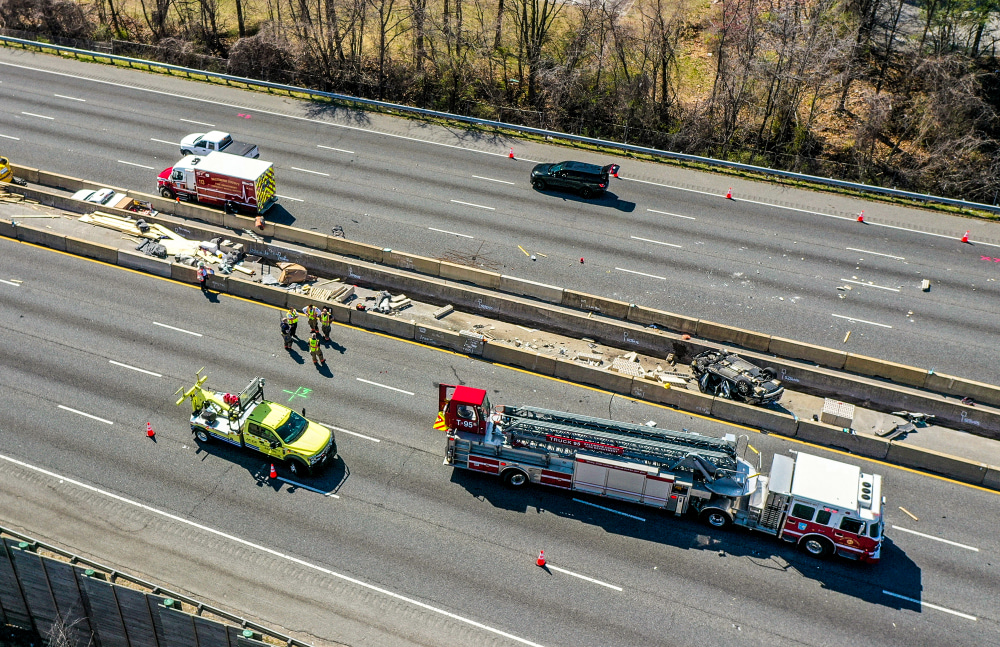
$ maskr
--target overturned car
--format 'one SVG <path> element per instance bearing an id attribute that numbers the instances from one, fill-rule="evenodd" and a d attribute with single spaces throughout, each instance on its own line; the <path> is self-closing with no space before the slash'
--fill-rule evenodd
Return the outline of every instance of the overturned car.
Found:
<path id="1" fill-rule="evenodd" d="M 779 400 L 784 391 L 773 368 L 760 368 L 734 354 L 716 350 L 710 350 L 701 353 L 695 357 L 691 364 L 701 392 L 751 404 L 770 404 Z"/>

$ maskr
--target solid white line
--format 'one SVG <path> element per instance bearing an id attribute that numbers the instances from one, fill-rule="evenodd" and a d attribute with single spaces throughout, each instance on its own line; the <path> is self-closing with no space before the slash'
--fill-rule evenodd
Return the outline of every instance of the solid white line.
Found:
<path id="1" fill-rule="evenodd" d="M 0 134 L 0 137 L 17 141 L 20 141 L 20 139 L 21 138 L 12 136 Z"/>
<path id="2" fill-rule="evenodd" d="M 181 118 L 180 121 L 188 123 L 210 127 L 214 128 L 216 124 L 212 124 L 201 122 L 195 121 Z M 115 85 L 127 85 L 125 84 L 112 84 Z M 94 79 L 88 79 L 93 80 Z"/>
<path id="3" fill-rule="evenodd" d="M 472 175 L 473 178 L 478 179 L 482 179 L 482 180 L 511 185 L 515 185 L 515 182 L 508 181 L 480 176 Z"/>
<path id="4" fill-rule="evenodd" d="M 16 287 L 20 287 L 20 284 L 13 282 L 5 280 L 0 279 L 0 283 L 2 283 Z"/>
<path id="5" fill-rule="evenodd" d="M 696 220 L 696 218 L 691 216 L 684 215 L 671 213 L 652 209 L 647 209 L 647 212 L 657 213 L 658 214 L 671 216 L 685 219 Z"/>
<path id="6" fill-rule="evenodd" d="M 77 410 L 62 405 L 58 405 L 58 408 L 92 419 L 98 421 L 111 425 L 115 424 L 111 421 Z"/>
<path id="7" fill-rule="evenodd" d="M 279 476 L 276 480 L 281 481 L 293 486 L 309 490 L 323 495 L 329 497 L 336 498 L 340 499 L 340 496 L 332 493 L 333 492 L 325 492 L 319 489 L 293 481 Z"/>
<path id="8" fill-rule="evenodd" d="M 204 336 L 202 334 L 190 331 L 172 326 L 154 321 L 153 324 L 166 328 L 181 332 L 195 336 L 200 337 Z"/>
<path id="9" fill-rule="evenodd" d="M 648 277 L 661 280 L 666 280 L 665 277 L 649 274 L 644 273 L 623 268 L 615 267 L 616 270 Z"/>
<path id="10" fill-rule="evenodd" d="M 291 197 L 279 194 L 276 194 L 279 198 L 287 200 L 289 200 L 297 202 L 304 202 L 304 199 L 293 198 Z"/>
<path id="11" fill-rule="evenodd" d="M 162 374 L 157 373 L 125 364 L 113 360 L 109 360 L 109 363 L 122 367 L 154 376 L 158 377 L 162 377 Z"/>
<path id="12" fill-rule="evenodd" d="M 555 571 L 562 573 L 584 580 L 621 592 L 623 591 L 622 587 L 614 585 L 592 578 L 579 574 L 570 571 L 550 564 L 545 564 L 549 569 Z"/>
<path id="13" fill-rule="evenodd" d="M 327 177 L 331 177 L 329 173 L 324 173 L 296 167 L 289 167 L 293 170 Z"/>
<path id="14" fill-rule="evenodd" d="M 970 551 L 979 552 L 978 548 L 938 537 L 893 525 L 890 528 L 912 534 L 925 538 L 930 539 L 958 547 L 970 550 Z"/>
<path id="15" fill-rule="evenodd" d="M 16 465 L 87 490 L 160 516 L 200 530 L 301 566 L 339 579 L 457 621 L 531 647 L 544 647 L 539 644 L 473 620 L 363 581 L 305 561 L 301 559 L 223 532 L 215 529 L 101 489 L 4 455 L 0 453 L 0 458 Z"/>
<path id="16" fill-rule="evenodd" d="M 453 203 L 489 210 L 495 210 L 495 208 L 487 206 L 455 200 L 449 200 Z"/>
<path id="17" fill-rule="evenodd" d="M 899 293 L 901 291 L 899 289 L 887 287 L 869 283 L 854 280 L 842 279 L 842 278 L 838 280 L 863 286 L 870 287 L 891 291 Z"/>
<path id="18" fill-rule="evenodd" d="M 413 396 L 414 393 L 393 387 L 385 385 L 375 382 L 360 378 L 355 378 L 359 381 L 372 385 L 403 393 L 409 395 Z"/>
<path id="19" fill-rule="evenodd" d="M 350 150 L 342 149 L 321 145 L 317 145 L 317 147 L 329 150 L 350 154 L 355 154 L 355 152 Z"/>
<path id="20" fill-rule="evenodd" d="M 677 248 L 682 248 L 682 246 L 674 244 L 643 238 L 634 236 L 630 236 L 631 240 L 632 239 L 655 244 Z"/>
<path id="21" fill-rule="evenodd" d="M 63 95 L 58 94 L 54 94 L 55 97 L 67 99 L 80 102 L 85 102 L 88 100 L 79 98 Z"/>
<path id="22" fill-rule="evenodd" d="M 976 617 L 971 615 L 960 612 L 912 598 L 901 595 L 886 590 L 882 590 L 883 594 L 893 597 L 911 602 L 921 606 L 931 608 L 961 617 L 974 621 L 978 621 Z"/>
<path id="23" fill-rule="evenodd" d="M 893 326 L 880 323 L 863 320 L 852 317 L 835 314 L 832 314 L 832 316 L 839 318 L 845 319 L 852 322 L 863 323 L 877 326 L 892 329 Z"/>
<path id="24" fill-rule="evenodd" d="M 25 112 L 22 111 L 21 114 L 49 120 L 54 120 L 55 118 L 53 117 L 41 115 L 33 113 Z"/>
<path id="25" fill-rule="evenodd" d="M 601 509 L 605 511 L 610 512 L 641 521 L 645 522 L 647 519 L 637 516 L 633 515 L 616 510 L 596 504 L 582 500 L 574 498 L 573 501 L 586 505 Z"/>
<path id="26" fill-rule="evenodd" d="M 155 142 L 162 143 L 175 146 L 180 146 L 179 142 L 173 142 L 154 138 L 150 138 L 150 140 Z"/>
<path id="27" fill-rule="evenodd" d="M 332 425 L 321 423 L 322 424 L 330 429 L 340 432 L 355 436 L 378 443 L 381 442 L 380 439 L 368 436 L 349 430 Z"/>
<path id="28" fill-rule="evenodd" d="M 854 248 L 844 248 L 850 251 L 854 251 L 862 253 L 885 257 L 886 257 L 898 260 L 905 260 L 905 257 L 898 256 L 865 250 Z"/>
<path id="29" fill-rule="evenodd" d="M 151 170 L 155 167 L 140 164 L 126 161 L 122 160 L 117 160 L 118 163 L 147 169 Z"/>
<path id="30" fill-rule="evenodd" d="M 448 234 L 457 236 L 471 239 L 475 237 L 463 234 L 435 228 L 429 226 L 428 229 L 436 232 Z"/>

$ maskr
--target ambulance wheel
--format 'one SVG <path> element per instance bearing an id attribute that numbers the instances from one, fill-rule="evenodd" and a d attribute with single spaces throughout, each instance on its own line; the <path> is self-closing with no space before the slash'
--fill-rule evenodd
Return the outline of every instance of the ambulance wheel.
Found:
<path id="1" fill-rule="evenodd" d="M 829 557 L 833 551 L 833 546 L 829 540 L 825 538 L 816 536 L 809 536 L 800 542 L 799 546 L 805 552 L 814 557 L 821 559 Z"/>
<path id="2" fill-rule="evenodd" d="M 732 523 L 732 517 L 726 512 L 718 508 L 707 508 L 701 511 L 700 516 L 701 521 L 710 526 L 717 529 L 728 529 Z"/>
<path id="3" fill-rule="evenodd" d="M 304 477 L 309 476 L 310 470 L 308 466 L 304 462 L 293 459 L 287 460 L 287 466 L 291 474 L 296 477 Z"/>
<path id="4" fill-rule="evenodd" d="M 208 443 L 211 439 L 210 435 L 202 429 L 196 429 L 195 434 L 197 440 L 203 443 Z"/>
<path id="5" fill-rule="evenodd" d="M 173 191 L 168 187 L 161 187 L 160 192 L 161 196 L 168 199 L 174 199 L 175 195 Z"/>
<path id="6" fill-rule="evenodd" d="M 512 469 L 503 473 L 502 477 L 505 485 L 510 488 L 515 489 L 520 489 L 529 483 L 529 478 L 523 471 Z"/>

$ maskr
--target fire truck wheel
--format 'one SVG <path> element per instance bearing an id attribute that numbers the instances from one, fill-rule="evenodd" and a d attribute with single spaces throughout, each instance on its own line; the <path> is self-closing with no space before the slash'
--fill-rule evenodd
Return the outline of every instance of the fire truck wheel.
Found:
<path id="1" fill-rule="evenodd" d="M 817 558 L 824 559 L 833 553 L 833 547 L 829 540 L 825 538 L 816 536 L 808 536 L 801 541 L 799 545 L 803 551 Z"/>
<path id="2" fill-rule="evenodd" d="M 162 187 L 160 191 L 161 196 L 168 199 L 173 199 L 175 196 L 173 191 L 168 187 Z"/>
<path id="3" fill-rule="evenodd" d="M 709 526 L 719 529 L 726 529 L 730 527 L 732 523 L 732 518 L 730 514 L 718 508 L 706 508 L 700 512 L 700 519 Z"/>
<path id="4" fill-rule="evenodd" d="M 287 462 L 288 469 L 293 476 L 299 477 L 309 476 L 309 467 L 304 462 L 294 459 L 289 459 Z"/>
<path id="5" fill-rule="evenodd" d="M 208 433 L 201 429 L 196 429 L 195 434 L 197 440 L 203 443 L 209 443 L 211 438 Z"/>
<path id="6" fill-rule="evenodd" d="M 529 478 L 523 471 L 512 469 L 503 473 L 502 477 L 505 485 L 513 489 L 518 489 L 523 487 L 529 483 Z"/>

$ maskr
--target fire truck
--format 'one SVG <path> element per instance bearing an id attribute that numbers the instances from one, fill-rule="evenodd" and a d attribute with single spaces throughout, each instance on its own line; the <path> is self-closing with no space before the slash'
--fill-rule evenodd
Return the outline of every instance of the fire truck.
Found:
<path id="1" fill-rule="evenodd" d="M 801 452 L 794 456 L 774 455 L 769 476 L 760 472 L 760 455 L 747 442 L 740 456 L 740 440 L 730 433 L 722 439 L 689 432 L 682 432 L 526 406 L 490 406 L 485 389 L 440 384 L 439 413 L 434 428 L 447 432 L 446 465 L 499 476 L 508 487 L 517 488 L 533 483 L 656 507 L 677 516 L 694 513 L 706 524 L 719 530 L 737 526 L 759 531 L 798 545 L 803 551 L 820 559 L 835 554 L 867 563 L 879 562 L 883 531 L 881 475 L 865 473 L 856 466 Z M 756 467 L 744 458 L 748 448 L 758 457 Z"/>

